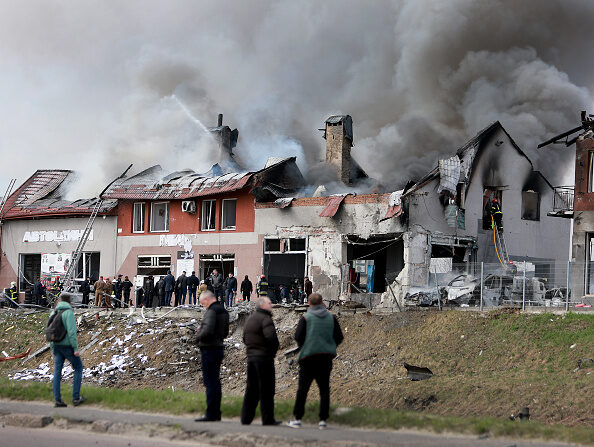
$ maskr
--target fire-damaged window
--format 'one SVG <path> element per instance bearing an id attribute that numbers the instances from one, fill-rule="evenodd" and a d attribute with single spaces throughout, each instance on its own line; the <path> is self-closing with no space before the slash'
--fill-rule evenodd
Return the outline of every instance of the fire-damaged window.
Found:
<path id="1" fill-rule="evenodd" d="M 171 256 L 167 255 L 138 255 L 137 275 L 166 275 L 168 270 L 171 268 Z"/>
<path id="2" fill-rule="evenodd" d="M 232 230 L 236 229 L 236 199 L 223 199 L 222 202 L 222 230 Z"/>
<path id="3" fill-rule="evenodd" d="M 202 220 L 201 227 L 202 231 L 215 231 L 216 209 L 216 200 L 204 200 L 202 203 Z"/>
<path id="4" fill-rule="evenodd" d="M 156 203 L 152 203 L 151 205 L 150 232 L 165 232 L 169 231 L 169 202 L 158 202 Z"/>
<path id="5" fill-rule="evenodd" d="M 269 285 L 269 296 L 273 299 L 280 299 L 279 291 L 281 286 L 286 286 L 290 289 L 294 288 L 296 292 L 300 289 L 302 290 L 305 273 L 306 259 L 306 238 L 264 238 L 264 274 L 266 275 Z"/>
<path id="6" fill-rule="evenodd" d="M 540 193 L 530 190 L 528 191 L 522 191 L 522 219 L 527 220 L 531 220 L 536 221 L 540 220 Z"/>
<path id="7" fill-rule="evenodd" d="M 133 233 L 143 233 L 144 231 L 145 207 L 145 203 L 134 203 L 133 216 Z"/>
<path id="8" fill-rule="evenodd" d="M 492 221 L 491 216 L 489 212 L 489 204 L 493 199 L 497 199 L 502 210 L 503 209 L 502 198 L 502 191 L 491 188 L 485 188 L 483 196 L 483 209 L 482 230 L 492 230 Z"/>

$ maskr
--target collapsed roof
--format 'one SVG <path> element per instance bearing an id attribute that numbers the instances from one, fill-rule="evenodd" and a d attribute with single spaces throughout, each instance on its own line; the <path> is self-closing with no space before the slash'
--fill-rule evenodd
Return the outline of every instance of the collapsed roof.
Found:
<path id="1" fill-rule="evenodd" d="M 105 198 L 115 199 L 146 200 L 180 200 L 206 196 L 241 190 L 249 187 L 256 196 L 257 200 L 285 197 L 295 193 L 304 183 L 303 178 L 295 162 L 297 157 L 275 159 L 270 162 L 262 169 L 258 171 L 238 173 L 231 172 L 220 175 L 212 175 L 222 171 L 219 165 L 215 165 L 208 173 L 196 173 L 190 169 L 167 174 L 159 164 L 135 175 L 116 180 L 104 194 Z"/>
<path id="2" fill-rule="evenodd" d="M 61 216 L 65 215 L 74 216 L 86 216 L 91 214 L 98 200 L 97 198 L 70 201 L 63 198 L 64 186 L 70 181 L 74 179 L 74 171 L 66 170 L 38 170 L 21 185 L 7 200 L 1 219 L 10 219 Z M 104 200 L 98 214 L 106 214 L 113 210 L 118 203 L 114 200 Z"/>

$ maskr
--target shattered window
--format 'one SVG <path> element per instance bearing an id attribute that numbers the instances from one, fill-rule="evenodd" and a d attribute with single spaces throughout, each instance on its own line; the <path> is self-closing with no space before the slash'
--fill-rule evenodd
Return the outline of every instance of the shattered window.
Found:
<path id="1" fill-rule="evenodd" d="M 281 243 L 280 239 L 266 239 L 264 240 L 265 252 L 280 252 L 281 250 Z"/>
<path id="2" fill-rule="evenodd" d="M 222 229 L 236 229 L 236 199 L 224 199 L 222 202 Z"/>
<path id="3" fill-rule="evenodd" d="M 305 239 L 301 238 L 291 238 L 289 241 L 289 251 L 293 252 L 298 251 L 305 251 Z"/>
<path id="4" fill-rule="evenodd" d="M 202 222 L 201 227 L 202 231 L 215 231 L 216 211 L 216 200 L 204 200 L 202 203 Z"/>
<path id="5" fill-rule="evenodd" d="M 158 202 L 156 203 L 152 203 L 151 205 L 150 232 L 165 232 L 169 231 L 169 202 Z"/>
<path id="6" fill-rule="evenodd" d="M 144 225 L 145 207 L 145 203 L 134 203 L 133 218 L 133 233 L 140 233 L 144 232 Z"/>
<path id="7" fill-rule="evenodd" d="M 538 192 L 532 191 L 522 191 L 522 219 L 527 220 L 531 220 L 538 221 L 540 218 L 540 196 Z"/>

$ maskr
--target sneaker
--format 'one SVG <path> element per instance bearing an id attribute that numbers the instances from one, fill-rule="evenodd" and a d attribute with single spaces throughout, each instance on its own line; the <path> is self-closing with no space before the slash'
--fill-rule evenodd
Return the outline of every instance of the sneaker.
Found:
<path id="1" fill-rule="evenodd" d="M 321 420 L 318 425 L 320 430 L 323 430 L 327 428 L 327 424 L 326 421 L 322 420 Z"/>
<path id="2" fill-rule="evenodd" d="M 60 400 L 61 401 L 55 401 L 54 406 L 55 407 L 67 407 L 67 404 L 64 402 Z"/>
<path id="3" fill-rule="evenodd" d="M 84 396 L 81 396 L 77 399 L 73 399 L 73 405 L 76 406 L 77 406 L 83 403 L 86 399 Z"/>
<path id="4" fill-rule="evenodd" d="M 294 428 L 301 428 L 302 422 L 301 424 L 301 420 L 290 420 L 287 424 L 287 426 Z"/>

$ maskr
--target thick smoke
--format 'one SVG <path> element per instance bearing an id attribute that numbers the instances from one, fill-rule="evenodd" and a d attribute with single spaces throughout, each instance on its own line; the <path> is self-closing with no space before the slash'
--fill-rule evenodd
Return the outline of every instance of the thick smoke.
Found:
<path id="1" fill-rule="evenodd" d="M 439 157 L 452 152 L 489 123 L 498 119 L 553 183 L 571 183 L 572 149 L 552 147 L 536 152 L 536 143 L 578 124 L 580 109 L 592 109 L 594 59 L 588 56 L 593 43 L 587 31 L 594 16 L 594 3 L 588 0 L 512 1 L 476 0 L 431 1 L 427 0 L 294 2 L 289 0 L 257 1 L 99 2 L 73 5 L 55 0 L 5 3 L 0 20 L 0 55 L 2 59 L 0 117 L 4 125 L 0 138 L 0 154 L 10 167 L 0 184 L 2 188 L 12 174 L 22 181 L 37 168 L 65 168 L 83 171 L 70 196 L 92 196 L 133 161 L 137 172 L 157 163 L 170 170 L 189 168 L 204 172 L 219 158 L 210 139 L 174 98 L 178 98 L 193 116 L 207 126 L 215 126 L 217 113 L 224 112 L 226 124 L 241 131 L 236 151 L 248 169 L 262 168 L 268 156 L 298 155 L 300 166 L 306 171 L 324 159 L 324 142 L 318 129 L 332 113 L 350 113 L 354 121 L 354 157 L 366 171 L 386 185 L 396 187 L 432 168 Z"/>

